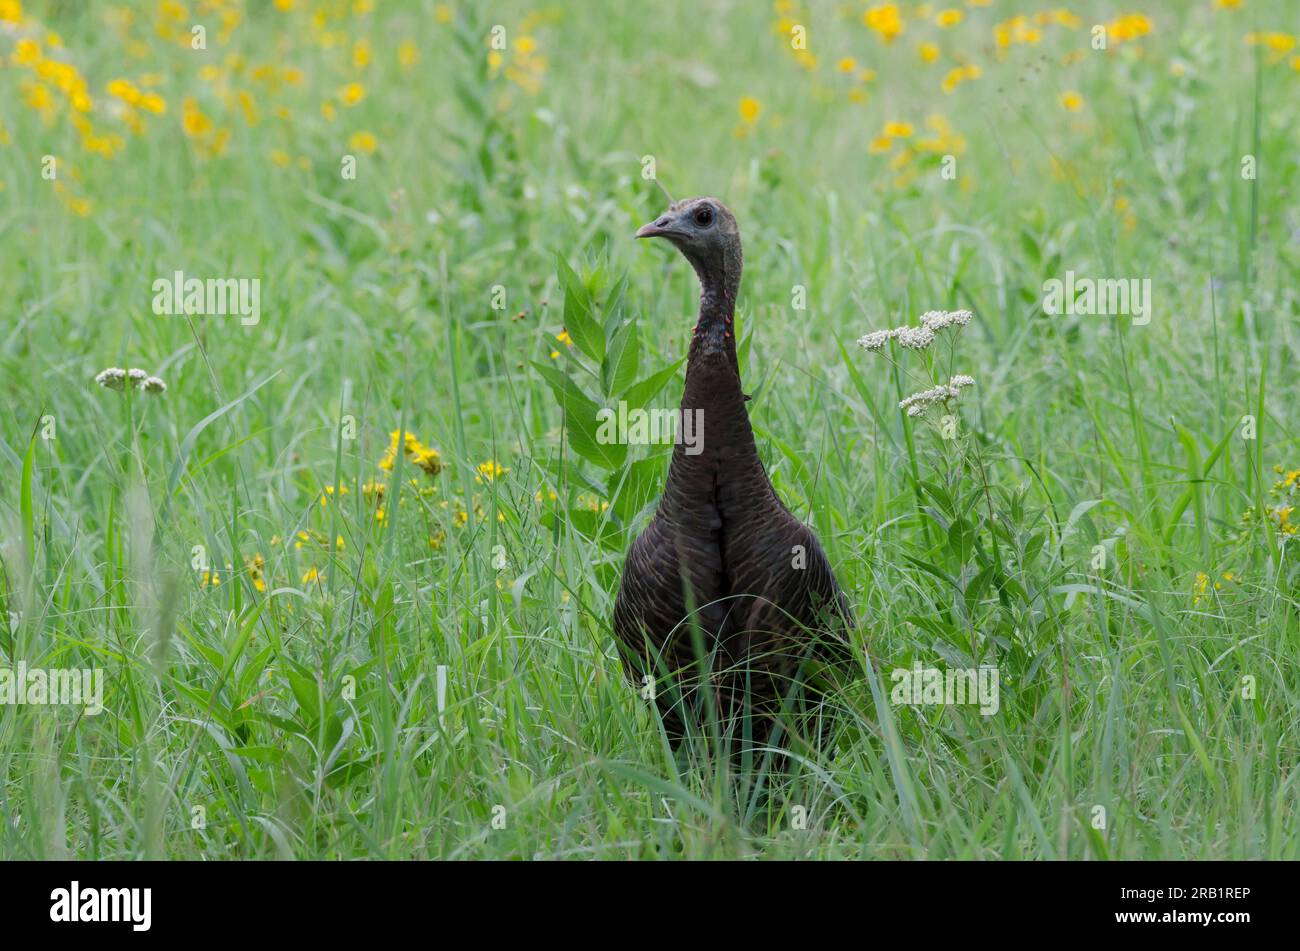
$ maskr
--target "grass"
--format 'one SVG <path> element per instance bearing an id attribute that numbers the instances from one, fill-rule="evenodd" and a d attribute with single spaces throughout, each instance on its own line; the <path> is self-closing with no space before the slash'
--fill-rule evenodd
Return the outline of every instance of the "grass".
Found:
<path id="1" fill-rule="evenodd" d="M 1092 51 L 1089 30 L 1128 9 L 1072 4 L 1079 23 L 1034 24 L 1028 3 L 972 9 L 946 30 L 902 7 L 907 32 L 891 43 L 829 2 L 777 13 L 763 5 L 441 5 L 239 4 L 119 8 L 26 2 L 24 25 L 0 34 L 0 277 L 10 301 L 0 338 L 1 581 L 0 667 L 101 668 L 105 711 L 17 704 L 0 710 L 0 856 L 8 858 L 1300 858 L 1297 815 L 1300 637 L 1294 531 L 1284 474 L 1299 467 L 1295 192 L 1299 72 L 1280 39 L 1248 44 L 1247 33 L 1295 28 L 1289 3 L 1140 5 L 1150 31 Z M 717 194 L 738 214 L 745 242 L 740 355 L 761 455 L 788 506 L 815 527 L 859 615 L 860 676 L 830 699 L 824 740 L 766 776 L 766 796 L 710 765 L 675 761 L 618 665 L 608 625 L 623 555 L 663 480 L 663 448 L 598 446 L 584 436 L 583 409 L 632 390 L 637 405 L 674 406 L 696 301 L 687 265 L 630 237 L 664 202 L 642 173 L 646 155 L 674 195 Z M 1000 711 L 893 704 L 890 671 L 913 664 L 999 667 Z M 261 279 L 261 321 L 154 314 L 152 281 L 174 273 Z M 1151 279 L 1152 318 L 1043 315 L 1043 281 L 1078 276 Z M 976 313 L 952 354 L 887 364 L 852 341 L 949 306 Z M 48 78 L 51 106 L 31 107 L 36 66 L 16 64 L 17 41 L 50 30 L 41 55 L 76 64 L 93 100 L 94 135 L 122 135 L 108 158 L 73 125 L 70 93 Z M 913 381 L 950 370 L 972 374 L 953 439 L 896 409 Z M 91 382 L 107 366 L 139 367 L 166 379 L 164 395 L 112 393 Z M 134 133 L 105 85 L 121 77 L 166 100 Z M 437 456 L 397 453 L 380 469 L 393 430 L 410 431 Z M 807 26 L 815 67 L 788 48 L 782 15 Z M 877 155 L 868 147 L 889 121 L 913 125 Z M 509 43 L 498 68 L 484 54 L 494 24 Z M 943 93 L 943 77 L 965 62 L 981 72 Z M 193 22 L 208 23 L 205 51 L 186 42 Z M 941 47 L 935 64 L 917 58 L 924 40 Z M 366 483 L 385 484 L 382 520 Z"/>

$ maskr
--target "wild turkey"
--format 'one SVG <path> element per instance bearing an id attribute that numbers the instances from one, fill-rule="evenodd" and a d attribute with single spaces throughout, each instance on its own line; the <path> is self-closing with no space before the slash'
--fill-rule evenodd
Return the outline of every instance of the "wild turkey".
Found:
<path id="1" fill-rule="evenodd" d="M 691 613 L 711 657 L 710 687 L 719 721 L 760 744 L 767 740 L 776 713 L 804 658 L 813 652 L 841 661 L 846 655 L 846 629 L 853 624 L 852 611 L 812 530 L 792 515 L 775 492 L 757 452 L 738 369 L 733 318 L 742 269 L 741 240 L 734 216 L 718 199 L 704 197 L 673 202 L 666 213 L 638 230 L 635 237 L 664 237 L 694 266 L 701 287 L 699 315 L 689 353 L 681 411 L 702 410 L 702 437 L 693 456 L 680 439 L 674 449 L 664 491 L 653 517 L 628 550 L 612 623 L 625 671 L 635 685 L 668 674 L 683 684 L 681 690 L 655 692 L 668 734 L 679 741 L 686 721 L 703 722 L 703 680 L 698 674 Z M 749 729 L 741 732 L 746 709 Z"/>

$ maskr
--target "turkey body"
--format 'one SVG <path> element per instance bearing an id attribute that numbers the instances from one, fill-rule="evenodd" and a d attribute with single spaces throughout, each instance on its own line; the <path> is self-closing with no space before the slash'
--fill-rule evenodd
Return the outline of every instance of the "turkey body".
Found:
<path id="1" fill-rule="evenodd" d="M 613 625 L 625 671 L 635 683 L 661 682 L 668 675 L 680 689 L 654 692 L 669 736 L 680 737 L 687 721 L 703 719 L 705 698 L 711 695 L 720 722 L 733 724 L 747 716 L 749 736 L 762 743 L 802 661 L 811 654 L 842 660 L 853 615 L 815 534 L 786 508 L 776 493 L 758 455 L 737 365 L 732 321 L 741 268 L 739 238 L 729 212 L 714 198 L 675 203 L 648 231 L 665 221 L 682 230 L 681 218 L 698 225 L 702 204 L 717 230 L 705 236 L 721 247 L 714 255 L 685 239 L 673 240 L 695 267 L 701 282 L 701 309 L 689 355 L 681 409 L 700 421 L 695 455 L 681 441 L 675 446 L 664 491 L 654 515 L 629 549 L 615 606 Z"/>

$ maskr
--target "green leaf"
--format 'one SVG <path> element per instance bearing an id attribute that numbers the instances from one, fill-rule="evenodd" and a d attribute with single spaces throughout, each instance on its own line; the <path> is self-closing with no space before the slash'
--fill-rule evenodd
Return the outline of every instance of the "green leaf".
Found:
<path id="1" fill-rule="evenodd" d="M 1165 540 L 1166 544 L 1170 544 L 1175 530 L 1181 517 L 1197 490 L 1197 484 L 1193 482 L 1186 487 L 1177 500 L 1168 519 Z M 1232 436 L 1236 433 L 1238 424 L 1234 422 L 1227 430 L 1218 444 L 1204 461 L 1200 473 L 1202 479 L 1207 476 L 1227 448 Z"/>
<path id="2" fill-rule="evenodd" d="M 1043 548 L 1047 538 L 1047 531 L 1041 531 L 1032 535 L 1026 543 L 1024 547 L 1022 559 L 1022 567 L 1027 570 L 1033 563 L 1040 553 Z"/>
<path id="3" fill-rule="evenodd" d="M 975 545 L 975 534 L 969 522 L 964 517 L 958 517 L 951 523 L 948 533 L 948 547 L 962 565 L 969 559 Z"/>
<path id="4" fill-rule="evenodd" d="M 611 484 L 611 491 L 614 495 L 612 507 L 615 514 L 621 521 L 629 522 L 648 504 L 659 495 L 665 471 L 667 451 L 635 461 L 627 467 L 620 484 Z"/>
<path id="5" fill-rule="evenodd" d="M 607 339 L 612 337 L 618 328 L 621 317 L 622 301 L 627 288 L 627 277 L 625 272 L 615 282 L 604 297 L 603 305 L 604 317 L 604 328 Z"/>
<path id="6" fill-rule="evenodd" d="M 576 453 L 591 462 L 604 468 L 613 469 L 621 467 L 626 458 L 627 448 L 625 444 L 608 442 L 602 443 L 598 438 L 600 423 L 597 419 L 599 408 L 570 378 L 556 368 L 533 362 L 534 367 L 551 388 L 564 412 L 565 426 L 569 446 Z"/>
<path id="7" fill-rule="evenodd" d="M 606 395 L 611 396 L 621 393 L 633 384 L 639 369 L 640 352 L 641 346 L 638 329 L 635 323 L 630 322 L 612 338 L 603 368 L 603 379 Z"/>
<path id="8" fill-rule="evenodd" d="M 1029 259 L 1036 264 L 1041 260 L 1041 251 L 1036 237 L 1026 228 L 1022 228 L 1019 235 L 1020 242 L 1022 250 Z"/>
<path id="9" fill-rule="evenodd" d="M 314 724 L 320 717 L 319 687 L 315 678 L 297 671 L 289 670 L 287 676 L 293 693 L 297 701 L 304 725 Z"/>
<path id="10" fill-rule="evenodd" d="M 743 314 L 738 312 L 734 315 L 733 326 L 733 332 L 738 343 L 737 352 L 737 363 L 742 376 L 747 368 L 749 355 L 753 339 L 753 327 L 744 318 Z"/>
<path id="11" fill-rule="evenodd" d="M 995 565 L 989 565 L 976 574 L 969 582 L 964 593 L 967 615 L 973 617 L 975 609 L 990 587 L 996 569 Z"/>
<path id="12" fill-rule="evenodd" d="M 603 513 L 594 512 L 589 509 L 575 507 L 568 510 L 568 518 L 572 527 L 588 539 L 611 551 L 622 551 L 626 545 L 622 531 Z"/>
<path id="13" fill-rule="evenodd" d="M 593 304 L 588 288 L 569 266 L 562 256 L 557 256 L 557 268 L 565 296 L 563 312 L 565 328 L 577 347 L 592 360 L 599 362 L 604 359 L 605 341 L 603 329 L 593 316 Z"/>
<path id="14" fill-rule="evenodd" d="M 955 513 L 954 505 L 951 496 L 946 489 L 936 483 L 928 481 L 922 481 L 921 484 L 925 490 L 938 505 L 943 513 L 947 515 L 951 515 Z"/>
<path id="15" fill-rule="evenodd" d="M 649 401 L 655 397 L 675 374 L 686 358 L 683 358 L 674 363 L 631 386 L 624 392 L 614 394 L 621 396 L 628 404 L 630 409 L 638 409 L 645 408 Z"/>
<path id="16" fill-rule="evenodd" d="M 1081 518 L 1091 509 L 1105 501 L 1101 499 L 1091 499 L 1079 502 L 1074 506 L 1060 535 L 1061 544 L 1064 544 L 1065 539 L 1075 530 Z"/>

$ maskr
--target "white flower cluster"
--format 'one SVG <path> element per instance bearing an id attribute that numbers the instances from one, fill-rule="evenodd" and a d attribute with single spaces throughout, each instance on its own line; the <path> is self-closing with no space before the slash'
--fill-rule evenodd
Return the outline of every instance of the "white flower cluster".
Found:
<path id="1" fill-rule="evenodd" d="M 969 310 L 959 310 L 957 311 L 929 311 L 921 315 L 921 325 L 933 331 L 937 331 L 954 325 L 963 326 L 969 323 L 973 316 Z"/>
<path id="2" fill-rule="evenodd" d="M 127 376 L 127 372 L 120 368 L 108 368 L 96 375 L 95 382 L 102 387 L 114 390 L 120 390 L 124 389 Z"/>
<path id="3" fill-rule="evenodd" d="M 936 339 L 933 331 L 925 327 L 914 328 L 910 327 L 902 327 L 897 329 L 897 334 L 896 338 L 900 346 L 904 348 L 921 350 L 927 348 Z"/>
<path id="4" fill-rule="evenodd" d="M 101 387 L 116 391 L 124 391 L 128 384 L 132 387 L 153 394 L 160 394 L 166 390 L 166 384 L 160 377 L 148 375 L 144 370 L 137 368 L 124 369 L 112 367 L 102 371 L 95 376 L 94 381 Z"/>
<path id="5" fill-rule="evenodd" d="M 934 341 L 937 331 L 953 326 L 966 326 L 974 315 L 968 310 L 956 311 L 928 311 L 921 316 L 921 326 L 917 327 L 904 326 L 888 330 L 873 331 L 858 339 L 859 345 L 871 352 L 881 351 L 891 339 L 896 339 L 902 348 L 921 350 L 928 348 Z"/>
<path id="6" fill-rule="evenodd" d="M 954 375 L 947 384 L 941 384 L 926 390 L 911 395 L 899 402 L 899 408 L 905 410 L 908 416 L 916 417 L 921 415 L 934 404 L 958 398 L 961 388 L 975 385 L 975 380 L 967 375 Z"/>
<path id="7" fill-rule="evenodd" d="M 877 351 L 881 349 L 897 334 L 898 330 L 882 330 L 872 332 L 865 335 L 858 340 L 858 344 L 869 351 Z"/>

